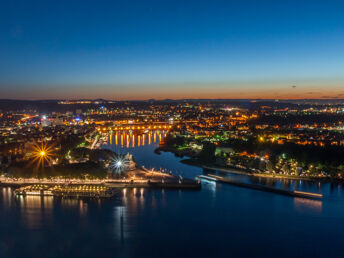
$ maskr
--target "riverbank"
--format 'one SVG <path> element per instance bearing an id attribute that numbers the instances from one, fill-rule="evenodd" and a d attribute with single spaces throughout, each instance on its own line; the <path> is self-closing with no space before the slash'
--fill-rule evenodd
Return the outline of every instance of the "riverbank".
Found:
<path id="1" fill-rule="evenodd" d="M 186 156 L 189 159 L 184 159 L 180 161 L 181 163 L 206 169 L 223 172 L 227 173 L 238 174 L 255 177 L 260 178 L 284 179 L 293 180 L 299 180 L 317 182 L 335 182 L 340 183 L 344 182 L 344 180 L 339 178 L 319 177 L 306 176 L 284 175 L 278 174 L 258 173 L 252 172 L 245 170 L 241 170 L 237 168 L 226 168 L 212 164 L 203 163 L 196 159 L 195 158 L 194 153 L 187 149 L 185 150 L 179 150 L 171 146 L 161 146 L 155 150 L 155 154 L 160 154 L 161 151 L 174 153 L 178 157 L 182 157 Z"/>
<path id="2" fill-rule="evenodd" d="M 244 175 L 253 177 L 262 178 L 283 179 L 296 180 L 311 181 L 315 182 L 318 181 L 343 182 L 343 180 L 331 178 L 326 178 L 312 177 L 296 176 L 290 175 L 268 174 L 256 173 L 248 172 L 246 171 L 233 168 L 224 168 L 219 166 L 202 164 L 196 160 L 192 159 L 185 159 L 180 161 L 184 164 L 185 164 L 193 166 L 202 167 L 200 168 L 227 173 Z"/>
<path id="3" fill-rule="evenodd" d="M 82 185 L 89 186 L 104 186 L 112 188 L 157 188 L 180 189 L 200 189 L 202 184 L 197 180 L 185 178 L 157 171 L 144 169 L 136 169 L 126 172 L 125 177 L 121 178 L 93 179 L 64 179 L 56 178 L 48 179 L 28 178 L 30 179 L 20 178 L 0 177 L 0 186 L 21 187 L 36 185 L 57 186 L 64 186 L 68 185 L 71 186 L 75 185 L 78 186 Z"/>
<path id="4" fill-rule="evenodd" d="M 290 190 L 276 188 L 262 185 L 250 184 L 247 183 L 230 180 L 226 178 L 219 176 L 210 174 L 208 175 L 200 175 L 199 178 L 213 181 L 220 182 L 236 186 L 262 191 L 268 192 L 295 197 L 300 197 L 310 199 L 322 199 L 323 195 L 318 193 L 306 192 L 302 191 Z"/>
<path id="5" fill-rule="evenodd" d="M 222 168 L 214 166 L 201 166 L 206 169 L 228 173 L 239 174 L 256 177 L 270 178 L 281 179 L 301 180 L 307 180 L 311 181 L 320 180 L 325 180 L 320 178 L 301 177 L 300 175 L 300 177 L 288 175 L 267 174 L 257 173 L 252 173 L 244 171 L 237 170 L 232 168 Z"/>

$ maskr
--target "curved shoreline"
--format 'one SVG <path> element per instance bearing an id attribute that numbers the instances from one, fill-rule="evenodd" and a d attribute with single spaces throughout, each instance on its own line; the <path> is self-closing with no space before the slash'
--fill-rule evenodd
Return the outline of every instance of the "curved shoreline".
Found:
<path id="1" fill-rule="evenodd" d="M 211 180 L 228 184 L 236 186 L 262 191 L 274 193 L 284 195 L 295 197 L 299 197 L 311 199 L 320 199 L 324 196 L 323 195 L 318 193 L 307 192 L 294 190 L 290 190 L 277 188 L 264 185 L 251 184 L 243 182 L 239 182 L 235 180 L 231 180 L 220 176 L 210 174 L 206 176 L 202 175 L 198 177 L 206 179 Z"/>
<path id="2" fill-rule="evenodd" d="M 249 176 L 259 178 L 283 179 L 295 180 L 312 181 L 312 182 L 327 181 L 334 182 L 343 183 L 343 180 L 331 178 L 327 178 L 305 177 L 301 177 L 284 175 L 270 174 L 252 173 L 233 168 L 223 168 L 215 166 L 205 165 L 201 164 L 194 160 L 190 159 L 183 159 L 185 160 L 181 160 L 181 162 L 188 165 L 200 167 L 204 169 L 207 169 L 220 172 L 236 174 Z"/>
<path id="3" fill-rule="evenodd" d="M 344 181 L 338 179 L 322 178 L 302 177 L 292 176 L 282 175 L 270 174 L 252 173 L 233 168 L 223 168 L 214 166 L 204 165 L 200 163 L 194 159 L 190 158 L 186 159 L 182 159 L 180 162 L 184 164 L 199 167 L 206 169 L 218 171 L 228 173 L 244 175 L 253 177 L 262 178 L 284 179 L 294 180 L 315 181 L 329 181 L 342 182 Z M 165 152 L 170 152 L 179 155 L 173 147 L 160 147 L 155 150 L 156 152 L 157 153 L 162 151 Z"/>
<path id="4" fill-rule="evenodd" d="M 187 155 L 184 155 L 189 157 L 188 159 L 183 159 L 179 161 L 184 164 L 204 168 L 202 169 L 207 169 L 217 171 L 228 173 L 244 175 L 259 178 L 285 179 L 292 180 L 299 180 L 316 182 L 323 181 L 332 182 L 343 183 L 344 181 L 343 179 L 329 178 L 306 177 L 296 176 L 280 175 L 274 174 L 270 174 L 252 173 L 237 169 L 233 168 L 223 168 L 214 166 L 204 165 Z M 160 147 L 155 150 L 158 152 L 170 152 L 176 154 L 176 150 L 172 147 Z M 179 156 L 179 153 L 176 155 Z"/>
<path id="5" fill-rule="evenodd" d="M 283 175 L 269 174 L 251 173 L 238 170 L 234 169 L 226 168 L 220 168 L 208 166 L 203 166 L 201 167 L 206 169 L 213 170 L 214 170 L 227 173 L 237 174 L 255 177 L 271 178 L 276 179 L 283 179 L 298 180 L 315 181 L 324 180 L 328 180 L 330 179 L 320 178 L 315 178 L 303 177 L 299 177 Z"/>

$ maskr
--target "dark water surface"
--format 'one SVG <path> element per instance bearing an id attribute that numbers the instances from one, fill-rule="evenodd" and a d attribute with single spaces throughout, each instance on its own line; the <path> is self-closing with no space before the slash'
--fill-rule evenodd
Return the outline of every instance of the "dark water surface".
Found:
<path id="1" fill-rule="evenodd" d="M 237 180 L 272 185 L 276 187 L 305 190 L 324 194 L 324 200 L 319 201 L 296 198 L 204 181 L 201 191 L 126 189 L 115 199 L 99 201 L 95 200 L 60 200 L 49 197 L 15 197 L 10 188 L 0 188 L 0 257 L 73 257 L 77 256 L 92 257 L 343 257 L 344 237 L 344 190 L 342 184 L 301 182 L 303 181 L 255 179 L 246 176 L 229 174 L 221 174 Z M 131 137 L 128 148 L 125 137 L 122 148 L 119 140 L 116 146 L 114 139 L 106 147 L 122 153 L 129 151 L 133 154 L 137 162 L 146 167 L 164 168 L 184 176 L 193 177 L 204 172 L 199 168 L 184 165 L 172 153 L 163 153 L 159 155 L 153 153 L 159 139 L 158 134 L 154 143 L 153 134 L 150 145 L 146 135 L 144 147 L 142 137 L 139 146 L 137 137 L 133 148 Z"/>

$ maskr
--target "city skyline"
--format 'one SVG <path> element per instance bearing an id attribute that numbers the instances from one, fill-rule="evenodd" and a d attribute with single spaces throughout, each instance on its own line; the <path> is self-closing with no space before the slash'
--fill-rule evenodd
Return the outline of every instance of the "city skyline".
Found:
<path id="1" fill-rule="evenodd" d="M 0 10 L 0 221 L 0 257 L 165 257 L 338 257 L 343 251 L 344 232 L 340 227 L 344 221 L 344 29 L 344 0 L 102 0 L 2 0 Z"/>
<path id="2" fill-rule="evenodd" d="M 344 4 L 333 0 L 331 6 L 324 1 L 313 1 L 311 5 L 298 1 L 279 2 L 273 1 L 264 1 L 257 3 L 253 1 L 217 1 L 212 3 L 204 1 L 191 1 L 187 3 L 172 1 L 152 1 L 144 4 L 139 1 L 123 2 L 104 1 L 100 5 L 93 2 L 72 2 L 62 1 L 53 4 L 41 2 L 27 3 L 6 2 L 0 12 L 2 19 L 0 49 L 2 57 L 0 63 L 0 87 L 2 98 L 21 99 L 60 99 L 99 98 L 121 100 L 204 98 L 260 98 L 265 99 L 344 98 L 344 77 L 340 69 L 344 64 L 343 37 L 344 19 L 341 14 Z"/>

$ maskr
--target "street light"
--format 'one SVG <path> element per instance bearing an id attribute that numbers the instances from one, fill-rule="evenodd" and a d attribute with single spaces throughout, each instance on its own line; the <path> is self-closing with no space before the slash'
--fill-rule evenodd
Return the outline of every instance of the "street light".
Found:
<path id="1" fill-rule="evenodd" d="M 117 173 L 118 173 L 122 172 L 125 166 L 125 160 L 123 158 L 119 157 L 115 158 L 114 158 L 110 166 L 111 166 L 112 169 Z"/>
<path id="2" fill-rule="evenodd" d="M 41 145 L 37 145 L 37 144 L 33 146 L 33 158 L 32 162 L 37 163 L 37 167 L 46 165 L 45 164 L 45 163 L 49 163 L 51 161 L 53 154 L 53 147 L 42 143 Z"/>
<path id="3" fill-rule="evenodd" d="M 122 162 L 121 161 L 117 161 L 115 165 L 117 167 L 115 168 L 120 168 L 122 166 Z"/>

